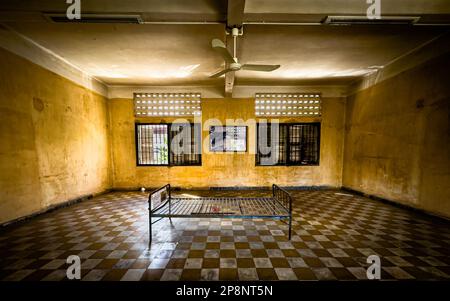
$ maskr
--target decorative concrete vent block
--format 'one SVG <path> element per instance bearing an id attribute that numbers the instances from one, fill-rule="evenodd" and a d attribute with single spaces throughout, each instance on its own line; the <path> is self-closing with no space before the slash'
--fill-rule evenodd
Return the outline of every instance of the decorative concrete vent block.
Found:
<path id="1" fill-rule="evenodd" d="M 320 93 L 257 93 L 255 96 L 255 112 L 256 116 L 269 116 L 286 117 L 309 116 L 314 117 L 321 116 L 321 106 L 322 102 Z"/>
<path id="2" fill-rule="evenodd" d="M 134 109 L 136 117 L 174 116 L 182 116 L 184 117 L 197 116 L 201 115 L 201 93 L 134 93 Z"/>

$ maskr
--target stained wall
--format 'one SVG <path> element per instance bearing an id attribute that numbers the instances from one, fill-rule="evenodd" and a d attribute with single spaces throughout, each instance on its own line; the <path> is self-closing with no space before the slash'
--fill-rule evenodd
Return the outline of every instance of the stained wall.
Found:
<path id="1" fill-rule="evenodd" d="M 43 68 L 0 48 L 0 193 L 0 224 L 9 221 L 44 210 L 57 204 L 85 195 L 98 193 L 110 188 L 112 183 L 110 165 L 108 102 L 106 98 L 97 94 Z"/>
<path id="2" fill-rule="evenodd" d="M 341 186 L 343 150 L 343 141 L 345 102 L 345 98 L 323 98 L 322 118 L 304 118 L 279 120 L 282 122 L 310 122 L 321 121 L 320 166 L 297 166 L 293 167 L 279 166 L 255 166 L 255 115 L 253 99 L 202 99 L 202 116 L 200 121 L 203 126 L 203 143 L 202 166 L 146 167 L 136 165 L 135 134 L 135 122 L 149 123 L 170 122 L 174 119 L 164 118 L 135 118 L 132 99 L 110 99 L 111 131 L 113 162 L 113 187 L 118 188 L 155 187 L 169 183 L 175 186 L 199 188 L 241 186 L 269 186 L 273 183 L 288 186 L 328 186 L 337 187 Z M 247 153 L 215 153 L 209 152 L 209 143 L 208 134 L 209 126 L 219 124 L 248 125 Z"/>
<path id="3" fill-rule="evenodd" d="M 450 53 L 436 58 L 351 96 L 347 99 L 343 175 L 343 185 L 356 190 L 444 216 L 450 217 L 450 145 L 449 124 L 450 86 L 449 81 Z"/>

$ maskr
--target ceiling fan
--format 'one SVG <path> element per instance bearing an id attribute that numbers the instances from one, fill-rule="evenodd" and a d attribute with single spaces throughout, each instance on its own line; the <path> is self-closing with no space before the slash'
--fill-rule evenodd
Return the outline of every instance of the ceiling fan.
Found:
<path id="1" fill-rule="evenodd" d="M 242 70 L 270 72 L 278 69 L 281 65 L 273 65 L 251 64 L 240 64 L 236 56 L 236 42 L 239 32 L 239 28 L 232 28 L 233 44 L 233 55 L 230 54 L 225 45 L 220 39 L 212 39 L 211 45 L 213 49 L 220 53 L 220 54 L 228 65 L 228 67 L 211 75 L 210 74 L 210 78 L 215 78 L 229 72 Z"/>

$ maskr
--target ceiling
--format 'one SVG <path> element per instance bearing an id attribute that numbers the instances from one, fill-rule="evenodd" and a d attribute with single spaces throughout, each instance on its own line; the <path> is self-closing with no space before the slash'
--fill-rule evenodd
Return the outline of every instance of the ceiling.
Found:
<path id="1" fill-rule="evenodd" d="M 224 79 L 209 79 L 208 75 L 222 65 L 223 61 L 210 46 L 211 39 L 215 37 L 223 39 L 225 35 L 223 26 L 219 24 L 211 25 L 150 25 L 128 24 L 66 24 L 44 23 L 38 27 L 30 23 L 11 23 L 11 27 L 43 46 L 60 55 L 83 70 L 109 84 L 150 84 L 163 85 L 192 84 L 220 84 Z"/>
<path id="2" fill-rule="evenodd" d="M 98 24 L 56 23 L 47 19 L 42 13 L 64 13 L 67 7 L 64 1 L 0 1 L 0 21 L 10 28 L 54 53 L 108 85 L 202 85 L 215 86 L 224 85 L 225 77 L 213 79 L 207 76 L 224 67 L 224 63 L 220 56 L 211 49 L 210 42 L 214 37 L 226 41 L 225 27 L 230 20 L 229 1 L 202 0 L 187 1 L 179 0 L 166 1 L 146 0 L 125 1 L 113 0 L 82 0 L 82 13 L 139 14 L 146 24 Z M 384 26 L 372 25 L 350 26 L 336 26 L 316 25 L 329 15 L 364 15 L 368 6 L 364 0 L 230 0 L 244 3 L 242 12 L 234 15 L 243 25 L 243 36 L 238 39 L 237 55 L 241 63 L 281 64 L 281 68 L 271 73 L 240 71 L 234 74 L 234 85 L 282 85 L 318 84 L 343 85 L 348 84 L 408 53 L 449 30 L 449 26 Z M 402 15 L 421 16 L 419 23 L 425 24 L 450 23 L 450 0 L 391 0 L 382 2 L 382 15 Z"/>

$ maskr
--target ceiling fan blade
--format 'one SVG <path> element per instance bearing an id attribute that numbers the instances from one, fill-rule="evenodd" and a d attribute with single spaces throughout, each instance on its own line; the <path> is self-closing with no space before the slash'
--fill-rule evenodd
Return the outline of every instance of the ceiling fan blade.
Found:
<path id="1" fill-rule="evenodd" d="M 279 68 L 281 66 L 279 65 L 268 65 L 250 64 L 244 64 L 241 69 L 245 70 L 256 71 L 263 71 L 268 72 L 273 71 Z"/>
<path id="2" fill-rule="evenodd" d="M 221 54 L 226 63 L 231 64 L 231 63 L 235 63 L 235 61 L 232 55 L 230 54 L 225 45 L 221 40 L 217 39 L 213 39 L 211 43 L 212 48 Z"/>
<path id="3" fill-rule="evenodd" d="M 228 72 L 233 71 L 232 69 L 226 69 L 219 71 L 209 76 L 211 78 L 215 78 L 219 77 L 224 74 Z"/>

